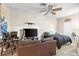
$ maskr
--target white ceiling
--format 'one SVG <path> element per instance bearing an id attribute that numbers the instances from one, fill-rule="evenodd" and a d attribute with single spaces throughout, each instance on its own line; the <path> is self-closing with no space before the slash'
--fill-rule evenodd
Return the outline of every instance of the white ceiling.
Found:
<path id="1" fill-rule="evenodd" d="M 35 14 L 39 14 L 43 15 L 43 14 L 39 12 L 42 8 L 42 6 L 40 6 L 40 3 L 5 3 L 5 5 L 9 7 L 11 9 L 22 12 L 27 13 Z M 62 7 L 62 11 L 61 12 L 57 12 L 59 13 L 54 17 L 61 17 L 69 15 L 74 14 L 78 12 L 79 12 L 79 3 L 53 3 L 58 7 Z M 53 4 L 52 2 L 51 4 Z M 50 17 L 50 14 L 49 15 Z M 53 16 L 54 16 L 54 15 L 53 14 Z"/>

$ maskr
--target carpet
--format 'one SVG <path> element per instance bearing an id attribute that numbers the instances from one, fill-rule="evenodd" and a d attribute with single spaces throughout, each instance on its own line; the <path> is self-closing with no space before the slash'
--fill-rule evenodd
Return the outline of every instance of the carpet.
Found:
<path id="1" fill-rule="evenodd" d="M 62 46 L 61 49 L 57 49 L 56 54 L 56 56 L 77 56 L 78 54 L 77 45 L 77 41 L 79 40 L 72 40 L 72 44 L 70 44 L 68 43 Z"/>

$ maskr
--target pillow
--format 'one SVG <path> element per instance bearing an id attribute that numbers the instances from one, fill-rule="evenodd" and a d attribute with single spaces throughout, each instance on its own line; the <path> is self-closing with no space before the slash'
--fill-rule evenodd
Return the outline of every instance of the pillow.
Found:
<path id="1" fill-rule="evenodd" d="M 41 37 L 41 38 L 45 38 L 52 37 L 54 33 L 52 32 L 44 32 Z"/>

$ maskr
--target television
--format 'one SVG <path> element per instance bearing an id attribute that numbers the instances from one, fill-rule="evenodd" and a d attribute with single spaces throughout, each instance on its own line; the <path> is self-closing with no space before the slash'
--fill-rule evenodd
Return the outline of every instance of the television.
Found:
<path id="1" fill-rule="evenodd" d="M 37 37 L 38 35 L 38 30 L 36 29 L 32 29 L 26 28 L 25 30 L 24 28 L 25 36 L 26 37 Z"/>

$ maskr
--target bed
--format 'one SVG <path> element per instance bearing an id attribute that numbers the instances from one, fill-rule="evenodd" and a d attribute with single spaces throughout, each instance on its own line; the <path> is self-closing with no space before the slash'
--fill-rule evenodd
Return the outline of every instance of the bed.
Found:
<path id="1" fill-rule="evenodd" d="M 70 42 L 71 45 L 72 41 L 70 37 L 71 36 L 57 34 L 51 34 L 48 32 L 44 32 L 42 36 L 42 38 L 54 37 L 52 38 L 57 41 L 57 48 L 60 49 L 62 45 L 66 44 L 66 43 Z"/>
<path id="2" fill-rule="evenodd" d="M 53 40 L 57 40 L 57 48 L 60 49 L 62 45 L 66 44 L 66 43 L 70 42 L 71 45 L 72 41 L 70 37 L 66 35 L 53 34 L 52 37 L 55 39 Z"/>

